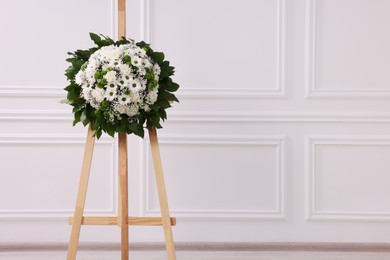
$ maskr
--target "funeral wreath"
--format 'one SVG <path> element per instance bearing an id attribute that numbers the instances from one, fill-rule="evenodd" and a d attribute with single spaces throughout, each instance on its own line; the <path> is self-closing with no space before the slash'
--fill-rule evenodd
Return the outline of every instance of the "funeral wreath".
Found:
<path id="1" fill-rule="evenodd" d="M 104 131 L 113 137 L 116 132 L 124 132 L 144 137 L 144 129 L 161 128 L 161 121 L 167 118 L 166 109 L 170 107 L 172 101 L 179 102 L 174 93 L 180 86 L 170 78 L 174 73 L 174 69 L 165 58 L 164 53 L 153 51 L 147 43 L 124 38 L 117 42 L 106 36 L 90 33 L 91 38 L 97 46 L 86 50 L 77 50 L 67 54 L 71 56 L 66 60 L 71 64 L 65 73 L 69 83 L 65 89 L 67 93 L 67 98 L 64 103 L 70 104 L 73 108 L 74 125 L 80 122 L 85 126 L 89 124 L 95 132 L 95 136 L 99 139 Z"/>

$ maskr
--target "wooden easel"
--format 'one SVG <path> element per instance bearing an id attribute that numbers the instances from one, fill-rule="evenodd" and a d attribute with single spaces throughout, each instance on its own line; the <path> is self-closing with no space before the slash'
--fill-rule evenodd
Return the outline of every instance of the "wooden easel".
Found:
<path id="1" fill-rule="evenodd" d="M 95 140 L 94 132 L 89 124 L 81 175 L 74 216 L 69 218 L 69 222 L 72 226 L 70 241 L 68 251 L 67 260 L 75 260 L 78 247 L 81 225 L 118 225 L 121 229 L 121 244 L 122 260 L 129 260 L 129 226 L 133 225 L 150 226 L 163 226 L 167 254 L 169 260 L 176 260 L 176 255 L 174 245 L 172 230 L 172 226 L 176 226 L 176 218 L 170 218 L 162 166 L 156 128 L 149 130 L 149 136 L 157 185 L 161 213 L 162 217 L 128 217 L 128 164 L 127 133 L 119 133 L 118 148 L 118 216 L 112 217 L 84 217 L 83 215 L 88 184 Z M 126 0 L 118 0 L 118 35 L 119 39 L 126 36 Z"/>

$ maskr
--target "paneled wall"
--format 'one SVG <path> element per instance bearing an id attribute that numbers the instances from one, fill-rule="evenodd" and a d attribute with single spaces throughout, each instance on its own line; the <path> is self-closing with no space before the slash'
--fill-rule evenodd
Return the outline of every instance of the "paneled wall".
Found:
<path id="1" fill-rule="evenodd" d="M 390 242 L 390 162 L 390 55 L 388 30 L 390 2 L 383 0 L 128 0 L 128 37 L 149 41 L 156 50 L 163 50 L 176 69 L 175 79 L 181 86 L 178 95 L 181 102 L 170 109 L 163 129 L 159 131 L 160 143 L 172 215 L 179 219 L 174 231 L 176 241 L 255 242 Z M 37 0 L 3 1 L 0 8 L 1 55 L 0 72 L 0 242 L 67 242 L 70 232 L 66 218 L 73 210 L 81 166 L 86 129 L 81 126 L 73 127 L 70 108 L 57 102 L 65 96 L 66 81 L 64 76 L 66 52 L 92 45 L 87 35 L 90 31 L 116 37 L 116 0 L 57 1 Z M 104 136 L 96 143 L 86 209 L 88 215 L 112 215 L 116 213 L 117 181 L 116 172 L 117 140 Z M 148 141 L 131 136 L 129 143 L 130 210 L 132 215 L 158 216 L 158 206 Z M 81 241 L 119 242 L 119 230 L 115 227 L 83 227 Z M 153 227 L 131 227 L 131 241 L 163 241 L 162 229 Z"/>

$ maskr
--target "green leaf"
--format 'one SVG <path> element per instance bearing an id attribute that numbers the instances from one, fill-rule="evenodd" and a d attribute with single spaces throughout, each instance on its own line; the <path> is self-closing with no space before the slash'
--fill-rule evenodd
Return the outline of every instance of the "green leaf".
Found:
<path id="1" fill-rule="evenodd" d="M 172 92 L 174 92 L 178 90 L 179 86 L 177 83 L 171 82 L 171 83 L 166 85 L 165 88 L 165 90 Z"/>
<path id="2" fill-rule="evenodd" d="M 102 134 L 102 130 L 99 128 L 95 130 L 95 135 L 97 138 L 98 140 L 100 138 Z"/>
<path id="3" fill-rule="evenodd" d="M 146 125 L 147 129 L 151 130 L 152 129 L 154 125 L 151 119 L 149 117 L 146 122 Z"/>
<path id="4" fill-rule="evenodd" d="M 93 126 L 97 129 L 101 124 L 102 126 L 103 120 L 104 122 L 104 117 L 102 112 L 99 110 L 95 110 L 99 112 L 95 112 L 96 118 L 94 121 L 94 122 Z"/>
<path id="5" fill-rule="evenodd" d="M 143 128 L 144 123 L 145 125 L 146 118 L 144 114 L 140 114 L 142 115 L 139 115 L 138 122 L 139 125 Z"/>
<path id="6" fill-rule="evenodd" d="M 153 122 L 156 128 L 161 129 L 162 127 L 162 126 L 158 121 L 157 123 Z"/>
<path id="7" fill-rule="evenodd" d="M 158 113 L 156 112 L 152 114 L 151 119 L 154 125 L 158 128 L 162 128 L 162 127 L 159 122 L 160 122 L 160 117 Z"/>
<path id="8" fill-rule="evenodd" d="M 177 97 L 173 94 L 170 93 L 171 96 L 170 96 L 168 100 L 170 101 L 174 101 L 180 103 L 180 102 Z"/>
<path id="9" fill-rule="evenodd" d="M 76 74 L 77 74 L 78 70 L 73 67 L 74 66 L 70 66 L 66 69 L 65 73 L 65 77 L 66 76 L 68 80 L 72 80 L 74 79 Z"/>
<path id="10" fill-rule="evenodd" d="M 163 52 L 154 52 L 152 57 L 159 65 L 163 63 L 165 56 Z"/>
<path id="11" fill-rule="evenodd" d="M 149 49 L 149 44 L 148 44 L 143 41 L 136 43 L 137 46 L 141 48 L 148 47 Z"/>
<path id="12" fill-rule="evenodd" d="M 78 98 L 79 96 L 79 91 L 75 90 L 77 89 L 73 89 L 69 91 L 68 90 L 67 99 L 69 100 L 73 100 Z"/>
<path id="13" fill-rule="evenodd" d="M 134 134 L 141 137 L 142 138 L 144 138 L 144 130 L 142 126 L 138 125 L 137 130 L 138 131 L 134 131 Z"/>
<path id="14" fill-rule="evenodd" d="M 131 43 L 130 42 L 128 39 L 124 38 L 122 38 L 122 39 L 116 42 L 115 45 L 118 46 L 125 44 Z"/>
<path id="15" fill-rule="evenodd" d="M 158 111 L 159 107 L 157 103 L 155 103 L 151 106 L 150 107 L 152 111 Z"/>
<path id="16" fill-rule="evenodd" d="M 172 76 L 174 73 L 174 67 L 170 66 L 170 65 L 169 61 L 165 61 L 160 65 L 161 69 L 160 77 L 163 79 L 167 77 Z"/>
<path id="17" fill-rule="evenodd" d="M 91 39 L 97 46 L 101 47 L 103 46 L 102 44 L 102 40 L 100 36 L 94 33 L 90 32 L 89 34 Z"/>
<path id="18" fill-rule="evenodd" d="M 158 112 L 161 119 L 165 120 L 166 118 L 167 120 L 167 115 L 165 110 L 159 110 Z"/>
<path id="19" fill-rule="evenodd" d="M 68 85 L 68 86 L 63 89 L 67 91 L 71 91 L 76 87 L 74 86 L 78 86 L 72 82 Z"/>
<path id="20" fill-rule="evenodd" d="M 138 124 L 136 123 L 131 123 L 128 125 L 128 129 L 132 131 L 130 132 L 137 132 L 138 130 Z"/>
<path id="21" fill-rule="evenodd" d="M 86 104 L 86 103 L 85 99 L 79 98 L 76 99 L 71 101 L 71 105 L 75 107 L 77 107 L 84 108 Z M 80 89 L 77 90 L 80 91 L 81 91 L 81 87 Z"/>
<path id="22" fill-rule="evenodd" d="M 119 128 L 118 129 L 119 132 L 125 132 L 129 125 L 129 123 L 128 118 L 122 115 L 122 119 L 121 119 Z"/>
<path id="23" fill-rule="evenodd" d="M 85 127 L 89 122 L 89 120 L 87 116 L 87 109 L 84 109 L 81 114 L 80 120 L 83 124 Z"/>
<path id="24" fill-rule="evenodd" d="M 84 110 L 84 106 L 75 106 L 72 110 L 73 113 L 76 113 L 82 110 L 83 108 Z"/>
<path id="25" fill-rule="evenodd" d="M 171 107 L 170 103 L 166 99 L 162 99 L 160 100 L 159 100 L 156 102 L 159 106 L 161 109 L 165 109 Z"/>
<path id="26" fill-rule="evenodd" d="M 67 58 L 66 61 L 70 63 L 71 63 L 76 60 L 79 60 L 75 57 L 71 57 L 73 58 Z"/>
<path id="27" fill-rule="evenodd" d="M 75 54 L 77 57 L 78 58 L 84 61 L 87 61 L 89 58 L 91 54 L 89 50 L 77 50 L 75 53 Z"/>
<path id="28" fill-rule="evenodd" d="M 71 63 L 72 63 L 72 65 L 77 72 L 79 71 L 84 63 L 84 61 L 78 59 L 74 59 Z"/>
<path id="29" fill-rule="evenodd" d="M 96 116 L 94 112 L 95 112 L 95 109 L 93 108 L 89 105 L 86 106 L 87 113 L 87 117 L 92 120 L 92 119 L 96 118 Z"/>
<path id="30" fill-rule="evenodd" d="M 102 36 L 104 39 L 107 45 L 111 45 L 115 44 L 115 41 L 112 39 L 106 36 L 102 35 Z"/>
<path id="31" fill-rule="evenodd" d="M 75 126 L 79 121 L 80 123 L 82 111 L 76 111 L 78 112 L 74 113 L 74 117 L 73 126 Z"/>
<path id="32" fill-rule="evenodd" d="M 112 126 L 107 129 L 107 133 L 112 137 L 116 136 L 115 135 L 115 130 L 113 126 L 111 125 Z"/>

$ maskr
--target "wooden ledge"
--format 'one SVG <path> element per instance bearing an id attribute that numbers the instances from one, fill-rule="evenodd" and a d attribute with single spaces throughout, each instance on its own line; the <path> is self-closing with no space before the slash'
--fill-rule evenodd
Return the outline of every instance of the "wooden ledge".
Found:
<path id="1" fill-rule="evenodd" d="M 163 226 L 163 221 L 161 217 L 128 217 L 127 221 L 127 225 L 132 226 Z M 82 217 L 82 225 L 118 225 L 118 217 Z M 171 222 L 171 226 L 175 226 L 176 224 L 176 218 L 170 218 Z M 71 226 L 73 224 L 74 218 L 75 217 L 69 217 L 68 222 Z"/>

